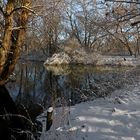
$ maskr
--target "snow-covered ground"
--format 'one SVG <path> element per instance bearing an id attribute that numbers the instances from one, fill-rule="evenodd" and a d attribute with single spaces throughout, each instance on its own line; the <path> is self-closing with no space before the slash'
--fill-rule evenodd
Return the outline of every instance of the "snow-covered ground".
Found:
<path id="1" fill-rule="evenodd" d="M 41 136 L 41 140 L 140 140 L 140 82 L 136 85 L 126 87 L 123 89 L 114 91 L 111 96 L 104 99 L 102 98 L 97 99 L 93 101 L 81 103 L 74 106 L 57 108 L 54 112 L 54 121 L 52 126 L 50 130 L 46 132 L 44 131 Z"/>

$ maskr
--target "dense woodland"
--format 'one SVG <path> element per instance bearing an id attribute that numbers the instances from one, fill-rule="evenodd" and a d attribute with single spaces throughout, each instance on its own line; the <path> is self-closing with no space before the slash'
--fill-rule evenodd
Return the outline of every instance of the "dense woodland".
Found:
<path id="1" fill-rule="evenodd" d="M 50 56 L 56 51 L 63 46 L 71 45 L 71 47 L 78 46 L 85 48 L 85 50 L 89 51 L 98 52 L 103 54 L 107 54 L 134 55 L 139 55 L 139 13 L 140 15 L 139 6 L 139 2 L 134 0 L 133 1 L 119 2 L 113 2 L 106 0 L 107 1 L 101 0 L 70 0 L 66 1 L 62 0 L 41 1 L 33 2 L 32 9 L 38 15 L 32 14 L 30 17 L 28 24 L 27 40 L 26 40 L 24 48 L 27 54 L 31 54 L 40 51 L 41 55 Z M 72 44 L 68 43 L 72 41 Z"/>
<path id="2" fill-rule="evenodd" d="M 34 124 L 34 120 L 31 119 L 27 111 L 21 107 L 21 113 L 10 96 L 8 91 L 5 86 L 5 84 L 13 80 L 11 77 L 15 66 L 19 58 L 24 59 L 28 57 L 39 59 L 50 57 L 53 53 L 58 52 L 64 47 L 68 46 L 74 49 L 77 47 L 81 47 L 87 52 L 93 52 L 105 55 L 135 55 L 137 58 L 140 54 L 140 1 L 138 0 L 68 0 L 4 0 L 0 0 L 0 111 L 0 137 L 5 136 L 5 139 L 22 139 L 24 140 L 33 137 L 32 133 L 27 132 L 27 130 L 34 133 L 38 130 Z M 21 133 L 21 130 L 26 130 L 26 133 Z M 29 126 L 25 125 L 25 121 Z"/>

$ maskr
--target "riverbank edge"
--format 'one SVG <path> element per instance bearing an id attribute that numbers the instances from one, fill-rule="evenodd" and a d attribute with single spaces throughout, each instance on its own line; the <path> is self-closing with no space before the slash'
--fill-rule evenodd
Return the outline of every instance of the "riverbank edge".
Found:
<path id="1" fill-rule="evenodd" d="M 122 66 L 133 67 L 140 66 L 140 57 L 130 56 L 110 56 L 95 54 L 97 55 L 93 55 L 89 54 L 91 55 L 85 54 L 87 55 L 81 55 L 80 57 L 75 55 L 75 56 L 73 55 L 71 56 L 66 53 L 62 52 L 60 53 L 56 53 L 51 56 L 53 57 L 49 57 L 44 63 L 45 66 L 51 66 L 68 65 L 85 65 L 102 66 Z"/>

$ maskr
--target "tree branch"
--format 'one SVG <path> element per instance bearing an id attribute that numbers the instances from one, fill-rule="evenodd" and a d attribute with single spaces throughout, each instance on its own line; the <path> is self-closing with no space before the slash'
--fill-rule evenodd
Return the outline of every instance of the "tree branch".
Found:
<path id="1" fill-rule="evenodd" d="M 5 14 L 1 6 L 0 5 L 0 10 L 4 17 Z"/>
<path id="2" fill-rule="evenodd" d="M 12 30 L 16 30 L 25 29 L 27 27 L 20 26 L 18 27 L 14 27 L 10 29 Z"/>
<path id="3" fill-rule="evenodd" d="M 123 1 L 119 0 L 115 1 L 117 0 L 105 0 L 105 2 L 117 2 L 121 3 L 119 2 L 124 3 L 129 3 L 140 4 L 140 2 L 129 1 L 121 0 Z"/>
<path id="4" fill-rule="evenodd" d="M 30 12 L 36 15 L 37 15 L 33 10 L 25 6 L 23 6 L 13 9 L 9 15 L 9 16 L 15 12 L 22 9 L 28 10 Z"/>

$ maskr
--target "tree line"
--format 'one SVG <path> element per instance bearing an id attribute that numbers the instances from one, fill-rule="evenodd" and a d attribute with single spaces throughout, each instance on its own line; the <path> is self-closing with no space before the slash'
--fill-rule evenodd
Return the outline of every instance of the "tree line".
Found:
<path id="1" fill-rule="evenodd" d="M 45 55 L 46 57 L 51 55 L 58 50 L 59 47 L 67 44 L 68 41 L 73 40 L 75 41 L 75 45 L 79 44 L 79 46 L 84 48 L 88 51 L 98 52 L 104 54 L 115 54 L 113 53 L 124 55 L 139 55 L 139 43 L 140 45 L 139 38 L 140 38 L 139 31 L 140 31 L 139 27 L 140 3 L 136 0 L 129 1 L 107 0 L 49 0 L 45 1 L 43 0 L 39 0 L 33 3 L 33 8 L 36 14 L 31 16 L 28 24 L 28 28 L 27 37 L 24 49 L 28 53 L 36 52 L 40 51 L 40 53 Z"/>

